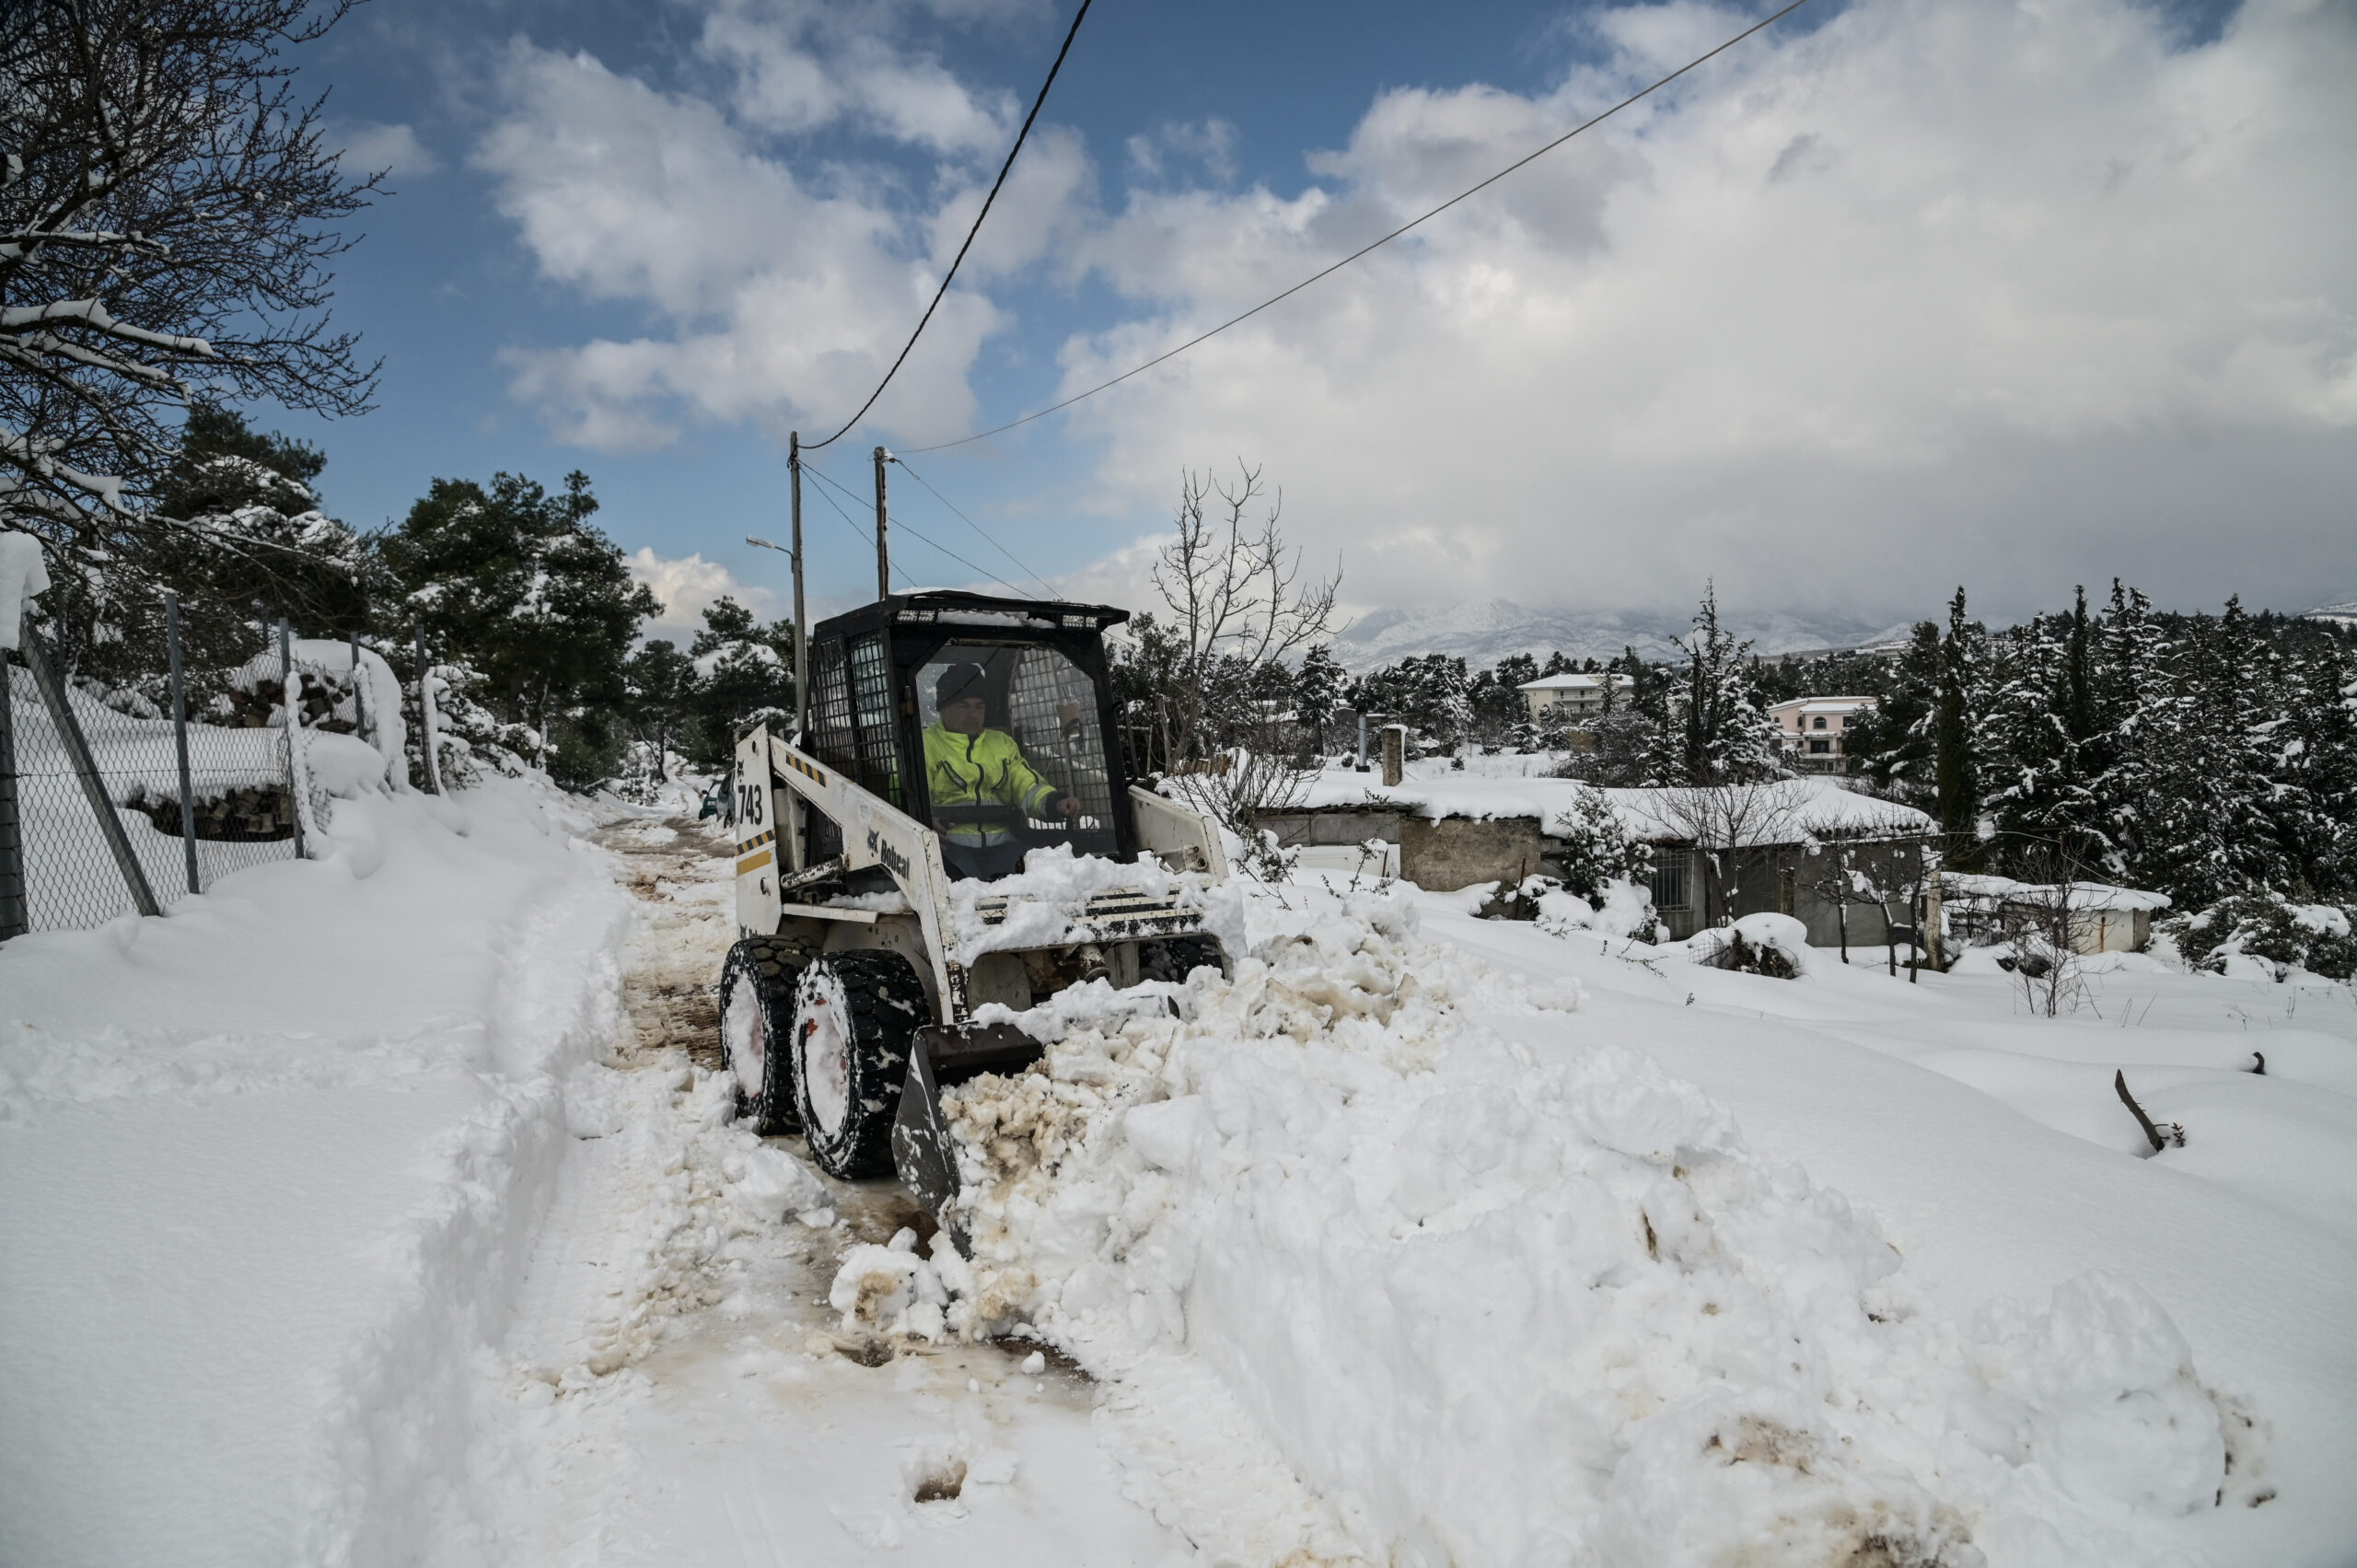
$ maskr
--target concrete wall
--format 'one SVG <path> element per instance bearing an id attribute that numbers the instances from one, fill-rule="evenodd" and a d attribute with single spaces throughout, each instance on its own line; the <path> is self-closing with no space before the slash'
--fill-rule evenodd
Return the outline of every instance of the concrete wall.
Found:
<path id="1" fill-rule="evenodd" d="M 1842 852 L 1829 844 L 1813 853 L 1794 843 L 1722 853 L 1715 859 L 1699 850 L 1692 851 L 1689 909 L 1659 911 L 1666 936 L 1679 940 L 1720 921 L 1759 912 L 1787 912 L 1803 923 L 1812 947 L 1840 947 L 1845 911 L 1831 890 L 1839 878 Z M 1916 846 L 1905 841 L 1888 843 L 1852 843 L 1845 848 L 1848 866 L 1865 875 L 1871 884 L 1897 892 L 1887 912 L 1875 903 L 1851 901 L 1845 912 L 1850 947 L 1882 947 L 1889 942 L 1891 916 L 1907 921 L 1906 894 L 1917 876 Z"/>
<path id="2" fill-rule="evenodd" d="M 1257 819 L 1260 828 L 1276 832 L 1281 846 L 1358 845 L 1372 838 L 1397 844 L 1400 840 L 1401 814 L 1393 812 L 1323 810 L 1263 814 Z"/>
<path id="3" fill-rule="evenodd" d="M 1541 869 L 1542 844 L 1537 818 L 1475 819 L 1450 818 L 1437 821 L 1409 816 L 1400 822 L 1401 872 L 1404 878 L 1429 891 L 1453 890 L 1486 881 L 1516 881 Z"/>

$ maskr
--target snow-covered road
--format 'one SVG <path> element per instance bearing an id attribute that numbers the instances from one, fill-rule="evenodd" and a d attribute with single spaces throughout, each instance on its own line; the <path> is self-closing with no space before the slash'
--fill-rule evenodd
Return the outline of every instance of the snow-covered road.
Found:
<path id="1" fill-rule="evenodd" d="M 1091 1430 L 1096 1389 L 1069 1362 L 1022 1342 L 929 1345 L 842 1331 L 826 1296 L 842 1250 L 931 1223 L 889 1182 L 850 1188 L 800 1167 L 724 1121 L 720 1082 L 692 1070 L 718 1068 L 710 986 L 735 933 L 725 842 L 685 819 L 626 819 L 598 833 L 638 900 L 622 980 L 633 1028 L 611 1058 L 576 1068 L 567 1082 L 574 1141 L 531 1255 L 504 1352 L 524 1481 L 514 1501 L 532 1562 L 569 1564 L 821 1564 L 873 1562 L 879 1550 L 913 1563 L 1157 1563 L 1186 1545 L 1121 1495 L 1120 1478 Z"/>
<path id="2" fill-rule="evenodd" d="M 1037 1016 L 1049 1068 L 967 1105 L 983 1224 L 973 1278 L 934 1260 L 965 1318 L 1028 1319 L 1039 1338 L 929 1338 L 883 1308 L 851 1325 L 827 1298 L 853 1248 L 929 1243 L 930 1226 L 888 1182 L 847 1189 L 733 1123 L 713 1051 L 712 980 L 733 933 L 726 865 L 708 826 L 500 782 L 459 797 L 341 801 L 327 859 L 249 872 L 172 915 L 0 948 L 0 1555 L 6 1564 L 741 1564 L 826 1562 L 1835 1564 L 2026 1568 L 2101 1562 L 2340 1568 L 2357 1560 L 2357 1005 L 2347 986 L 2227 981 L 2131 960 L 2096 972 L 2077 1015 L 2034 1018 L 2000 974 L 1899 977 L 1817 953 L 1798 981 L 1723 972 L 1664 950 L 1470 917 L 1464 896 L 1301 884 L 1250 895 L 1252 950 L 1230 982 L 1200 973 L 1172 1017 L 1078 994 Z M 2111 1085 L 2119 1071 L 2188 1143 L 2151 1159 Z"/>

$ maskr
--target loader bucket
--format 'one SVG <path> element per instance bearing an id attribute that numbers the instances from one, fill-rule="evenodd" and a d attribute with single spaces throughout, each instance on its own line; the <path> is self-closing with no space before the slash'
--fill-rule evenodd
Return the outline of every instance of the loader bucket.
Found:
<path id="1" fill-rule="evenodd" d="M 894 1166 L 902 1183 L 948 1232 L 961 1255 L 968 1253 L 969 1236 L 954 1202 L 962 1189 L 955 1145 L 941 1102 L 941 1089 L 987 1073 L 1017 1074 L 1040 1058 L 1044 1048 L 1010 1024 L 985 1026 L 930 1026 L 918 1030 L 912 1042 L 903 1090 L 891 1133 Z"/>

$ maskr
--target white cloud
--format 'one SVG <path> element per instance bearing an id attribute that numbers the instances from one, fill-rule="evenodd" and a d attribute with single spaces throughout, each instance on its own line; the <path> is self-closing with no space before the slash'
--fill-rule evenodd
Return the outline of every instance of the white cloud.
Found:
<path id="1" fill-rule="evenodd" d="M 1774 29 L 1354 266 L 1028 438 L 1096 443 L 1089 503 L 1117 540 L 1157 527 L 1178 470 L 1249 457 L 1286 487 L 1288 523 L 1314 562 L 1343 556 L 1357 603 L 1513 598 L 1535 604 L 1674 606 L 1714 575 L 1730 605 L 1921 612 L 1964 580 L 1985 607 L 2010 612 L 2120 572 L 2175 603 L 2299 599 L 2309 580 L 2357 580 L 2346 497 L 2357 484 L 2357 12 L 2309 0 L 2246 0 L 2214 43 L 2177 49 L 2156 8 L 2131 0 L 2047 0 L 2038 6 L 1859 0 L 1810 31 Z M 659 92 L 588 60 L 517 46 L 504 64 L 505 112 L 476 155 L 545 275 L 588 296 L 644 308 L 642 333 L 510 354 L 517 390 L 575 441 L 613 448 L 656 446 L 700 420 L 805 429 L 848 415 L 898 351 L 987 189 L 1017 106 L 892 44 L 895 6 L 720 0 L 700 42 L 726 86 L 710 100 Z M 1097 207 L 1089 148 L 1070 130 L 1039 126 L 963 277 L 875 418 L 912 444 L 975 428 L 969 376 L 981 344 L 1011 324 L 985 292 L 1022 275 L 1100 282 L 1134 307 L 1129 322 L 1062 345 L 1067 392 L 1091 385 L 1267 296 L 1515 158 L 1744 25 L 1747 16 L 1691 0 L 1586 14 L 1594 58 L 1550 92 L 1402 89 L 1377 96 L 1344 145 L 1310 157 L 1317 183 L 1295 195 L 1231 188 L 1232 127 L 1167 124 L 1130 144 L 1119 211 Z M 798 136 L 888 145 L 900 168 L 817 161 Z M 1065 580 L 1135 584 L 1134 549 Z"/>
<path id="2" fill-rule="evenodd" d="M 701 43 L 703 53 L 735 76 L 734 106 L 747 123 L 775 131 L 798 134 L 846 120 L 869 132 L 938 153 L 972 155 L 1004 148 L 1019 121 L 1020 108 L 1007 93 L 978 95 L 933 59 L 900 53 L 880 31 L 887 18 L 872 11 L 821 5 L 721 0 L 705 20 Z"/>
<path id="3" fill-rule="evenodd" d="M 2357 465 L 2357 204 L 2348 200 L 2357 128 L 2357 12 L 2291 0 L 2249 0 L 2213 45 L 2172 52 L 2154 9 L 2116 0 L 2059 0 L 2036 7 L 1868 0 L 1810 33 L 1768 34 L 1611 130 L 1571 144 L 1411 237 L 1155 374 L 1082 407 L 1079 432 L 1105 439 L 1099 503 L 1111 516 L 1152 517 L 1176 469 L 1248 454 L 1287 485 L 1289 522 L 1315 557 L 1346 550 L 1353 598 L 1398 603 L 1504 594 L 1533 602 L 1674 604 L 1715 573 L 1724 593 L 1750 602 L 1924 607 L 1960 579 L 2008 604 L 2048 601 L 2115 571 L 2197 603 L 2240 587 L 2290 602 L 2306 576 L 2357 574 L 2344 500 Z M 1067 392 L 1097 382 L 1298 277 L 1517 156 L 1743 23 L 1735 14 L 1687 4 L 1607 12 L 1596 23 L 1617 53 L 1543 99 L 1479 88 L 1383 94 L 1342 150 L 1315 160 L 1331 192 L 1140 194 L 1090 242 L 1088 261 L 1155 314 L 1066 347 Z"/>
<path id="4" fill-rule="evenodd" d="M 625 559 L 633 579 L 648 587 L 665 608 L 663 614 L 642 623 L 641 633 L 645 640 L 668 639 L 684 649 L 703 627 L 702 610 L 722 597 L 728 597 L 753 611 L 758 620 L 772 620 L 779 614 L 780 596 L 771 589 L 740 582 L 724 564 L 707 562 L 699 554 L 679 557 L 661 557 L 652 548 L 643 547 Z"/>
<path id="5" fill-rule="evenodd" d="M 640 302 L 657 317 L 661 331 L 633 339 L 508 353 L 517 395 L 539 406 L 567 439 L 611 450 L 662 446 L 689 416 L 784 427 L 847 417 L 889 364 L 939 281 L 885 196 L 846 177 L 836 191 L 817 192 L 707 101 L 659 93 L 583 55 L 566 56 L 517 43 L 504 70 L 510 108 L 476 150 L 475 162 L 498 180 L 499 201 L 547 276 L 597 298 Z M 958 288 L 946 300 L 878 415 L 935 427 L 964 424 L 974 407 L 963 374 L 999 315 L 982 296 Z"/>
<path id="6" fill-rule="evenodd" d="M 396 178 L 423 176 L 437 172 L 441 162 L 424 145 L 412 127 L 405 123 L 360 122 L 343 128 L 343 147 L 342 167 L 354 175 L 386 172 Z"/>

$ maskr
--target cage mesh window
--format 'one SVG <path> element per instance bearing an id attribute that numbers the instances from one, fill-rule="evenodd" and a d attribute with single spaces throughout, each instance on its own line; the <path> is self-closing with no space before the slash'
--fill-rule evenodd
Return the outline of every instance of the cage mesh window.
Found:
<path id="1" fill-rule="evenodd" d="M 852 695 L 858 732 L 858 772 L 861 783 L 867 789 L 897 805 L 901 801 L 892 701 L 883 638 L 873 633 L 853 642 L 850 649 Z"/>
<path id="2" fill-rule="evenodd" d="M 1083 815 L 1104 825 L 1103 835 L 1109 845 L 1112 806 L 1096 687 L 1089 678 L 1061 653 L 1046 647 L 1030 647 L 1021 652 L 1008 686 L 1010 728 L 1034 770 L 1062 791 L 1080 799 Z M 1074 833 L 1075 845 L 1095 854 L 1105 852 L 1080 842 L 1092 835 Z"/>
<path id="3" fill-rule="evenodd" d="M 844 645 L 840 639 L 830 639 L 813 647 L 812 712 L 810 716 L 812 754 L 847 773 L 857 773 L 856 745 Z"/>
<path id="4" fill-rule="evenodd" d="M 1655 850 L 1652 886 L 1653 901 L 1656 909 L 1664 911 L 1685 910 L 1691 907 L 1689 888 L 1692 851 L 1681 848 L 1660 848 Z"/>

